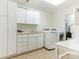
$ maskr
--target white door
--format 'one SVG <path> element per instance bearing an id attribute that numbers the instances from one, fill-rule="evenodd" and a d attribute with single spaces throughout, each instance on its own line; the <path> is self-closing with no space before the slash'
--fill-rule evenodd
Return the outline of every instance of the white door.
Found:
<path id="1" fill-rule="evenodd" d="M 33 50 L 36 49 L 36 35 L 29 35 L 29 50 Z"/>
<path id="2" fill-rule="evenodd" d="M 25 24 L 25 9 L 21 8 L 18 7 L 17 10 L 17 23 L 21 23 Z"/>
<path id="3" fill-rule="evenodd" d="M 11 55 L 16 54 L 16 32 L 17 28 L 16 25 L 17 27 L 16 22 L 16 8 L 17 6 L 15 2 L 8 0 L 8 55 Z"/>
<path id="4" fill-rule="evenodd" d="M 31 9 L 27 9 L 26 12 L 26 24 L 33 24 L 33 10 Z"/>
<path id="5" fill-rule="evenodd" d="M 34 11 L 34 24 L 40 24 L 40 12 L 38 11 Z"/>
<path id="6" fill-rule="evenodd" d="M 18 35 L 17 40 L 17 53 L 22 53 L 28 51 L 28 40 L 27 35 Z"/>
<path id="7" fill-rule="evenodd" d="M 0 58 L 8 56 L 7 55 L 7 17 L 2 16 L 2 18 L 0 15 Z"/>
<path id="8" fill-rule="evenodd" d="M 41 48 L 44 47 L 44 38 L 43 34 L 37 34 L 37 48 Z"/>

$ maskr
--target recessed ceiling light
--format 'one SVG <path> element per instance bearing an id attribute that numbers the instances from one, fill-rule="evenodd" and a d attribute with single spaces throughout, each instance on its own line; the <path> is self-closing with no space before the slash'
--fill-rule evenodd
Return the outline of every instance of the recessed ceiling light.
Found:
<path id="1" fill-rule="evenodd" d="M 44 0 L 54 5 L 58 5 L 64 2 L 64 0 Z"/>

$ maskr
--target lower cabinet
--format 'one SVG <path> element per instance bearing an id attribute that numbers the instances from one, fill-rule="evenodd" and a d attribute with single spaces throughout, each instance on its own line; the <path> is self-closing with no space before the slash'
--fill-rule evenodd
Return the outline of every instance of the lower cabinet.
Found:
<path id="1" fill-rule="evenodd" d="M 36 49 L 36 35 L 29 35 L 29 45 L 28 43 L 29 47 L 29 51 L 32 50 Z"/>
<path id="2" fill-rule="evenodd" d="M 28 42 L 27 35 L 18 35 L 17 46 L 17 53 L 20 53 L 28 51 Z"/>
<path id="3" fill-rule="evenodd" d="M 37 37 L 37 48 L 41 48 L 44 47 L 44 38 L 43 34 L 38 34 Z"/>
<path id="4" fill-rule="evenodd" d="M 43 45 L 44 43 L 43 34 L 26 34 L 22 35 L 18 35 L 17 40 L 17 53 L 21 53 L 31 51 L 36 49 L 41 48 L 45 45 Z"/>

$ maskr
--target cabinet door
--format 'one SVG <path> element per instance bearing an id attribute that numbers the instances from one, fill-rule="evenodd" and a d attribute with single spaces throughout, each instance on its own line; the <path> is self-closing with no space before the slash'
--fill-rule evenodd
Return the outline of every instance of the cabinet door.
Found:
<path id="1" fill-rule="evenodd" d="M 16 29 L 17 31 L 16 27 L 17 29 L 16 24 L 16 18 L 10 17 L 8 17 L 8 23 L 9 21 L 8 26 L 8 55 L 16 54 Z"/>
<path id="2" fill-rule="evenodd" d="M 0 0 L 0 16 L 7 16 L 7 1 L 9 0 Z"/>
<path id="3" fill-rule="evenodd" d="M 26 11 L 26 24 L 33 24 L 33 10 L 29 9 L 27 10 Z"/>
<path id="4" fill-rule="evenodd" d="M 56 47 L 55 44 L 57 41 L 58 43 L 58 38 L 57 33 L 46 33 L 45 36 L 45 47 L 48 49 L 52 49 Z"/>
<path id="5" fill-rule="evenodd" d="M 34 24 L 40 24 L 40 12 L 38 11 L 34 11 Z"/>
<path id="6" fill-rule="evenodd" d="M 16 54 L 16 32 L 17 28 L 16 25 L 17 27 L 16 22 L 16 12 L 17 8 L 16 10 L 17 6 L 16 3 L 10 0 L 8 0 L 8 55 L 11 55 Z"/>
<path id="7" fill-rule="evenodd" d="M 58 41 L 58 34 L 56 33 L 51 33 L 51 41 L 50 39 L 51 45 L 49 45 L 53 48 L 56 48 L 56 44 Z"/>
<path id="8" fill-rule="evenodd" d="M 37 37 L 37 48 L 41 48 L 44 47 L 44 38 L 43 34 L 38 34 Z"/>
<path id="9" fill-rule="evenodd" d="M 14 2 L 10 0 L 8 0 L 8 16 L 11 16 L 16 17 L 17 16 L 16 12 L 17 14 L 17 6 L 16 2 Z"/>
<path id="10" fill-rule="evenodd" d="M 17 53 L 20 53 L 28 51 L 28 40 L 27 35 L 18 35 L 17 46 Z"/>
<path id="11" fill-rule="evenodd" d="M 7 55 L 7 17 L 2 16 L 4 17 L 0 17 L 0 58 L 8 56 Z"/>
<path id="12" fill-rule="evenodd" d="M 36 49 L 36 36 L 34 35 L 29 35 L 29 50 L 33 50 Z"/>
<path id="13" fill-rule="evenodd" d="M 17 23 L 21 23 L 25 24 L 25 9 L 19 8 L 18 6 L 17 11 Z"/>

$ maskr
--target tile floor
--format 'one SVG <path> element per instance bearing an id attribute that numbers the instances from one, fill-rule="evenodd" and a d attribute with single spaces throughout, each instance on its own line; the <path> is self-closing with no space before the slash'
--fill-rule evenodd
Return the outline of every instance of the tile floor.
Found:
<path id="1" fill-rule="evenodd" d="M 51 51 L 48 51 L 44 49 L 40 49 L 40 50 L 35 51 L 24 55 L 13 58 L 11 59 L 56 59 L 56 54 L 55 50 Z"/>

